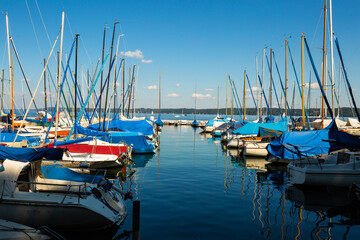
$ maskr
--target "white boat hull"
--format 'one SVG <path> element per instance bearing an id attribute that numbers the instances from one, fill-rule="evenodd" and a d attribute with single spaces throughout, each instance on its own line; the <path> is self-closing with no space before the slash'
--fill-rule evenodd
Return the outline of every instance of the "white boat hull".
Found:
<path id="1" fill-rule="evenodd" d="M 266 157 L 268 153 L 266 146 L 270 143 L 262 143 L 250 142 L 246 142 L 244 148 L 243 153 L 245 156 L 260 157 Z"/>
<path id="2" fill-rule="evenodd" d="M 360 159 L 343 163 L 339 163 L 335 160 L 337 155 L 329 155 L 325 161 L 319 164 L 317 159 L 312 159 L 308 161 L 304 160 L 302 162 L 298 161 L 291 162 L 288 166 L 288 173 L 290 182 L 294 184 L 303 185 L 328 186 L 334 186 L 347 187 L 354 183 L 359 185 L 360 181 Z"/>
<path id="3" fill-rule="evenodd" d="M 26 193 L 15 194 L 15 198 L 4 197 L 0 204 L 0 215 L 3 219 L 15 222 L 36 228 L 42 226 L 47 226 L 58 231 L 74 229 L 78 230 L 95 229 L 104 229 L 121 223 L 125 216 L 125 210 L 124 215 L 120 214 L 114 214 L 114 212 L 107 208 L 102 208 L 97 199 L 89 195 L 86 199 L 79 198 L 75 195 L 71 196 L 67 196 L 59 194 L 58 197 L 54 197 L 55 193 L 50 196 L 46 193 L 32 193 L 24 192 Z M 40 194 L 43 196 L 39 199 Z M 60 202 L 64 199 L 63 203 Z"/>

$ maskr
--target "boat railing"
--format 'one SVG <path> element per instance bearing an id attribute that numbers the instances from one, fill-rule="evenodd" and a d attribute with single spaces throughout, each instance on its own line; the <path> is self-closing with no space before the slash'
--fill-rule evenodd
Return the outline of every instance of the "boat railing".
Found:
<path id="1" fill-rule="evenodd" d="M 67 196 L 71 193 L 76 193 L 78 197 L 78 204 L 80 201 L 80 199 L 82 195 L 86 194 L 87 184 L 86 182 L 79 184 L 74 185 L 70 184 L 66 184 L 48 183 L 43 183 L 27 181 L 14 181 L 18 184 L 27 184 L 42 185 L 53 186 L 64 187 L 68 187 L 66 191 L 65 192 L 64 197 L 61 202 L 62 203 L 63 203 Z M 75 190 L 77 191 L 70 191 L 75 188 L 79 188 Z M 2 200 L 2 195 L 1 198 Z M 61 192 L 63 192 L 62 190 Z"/>

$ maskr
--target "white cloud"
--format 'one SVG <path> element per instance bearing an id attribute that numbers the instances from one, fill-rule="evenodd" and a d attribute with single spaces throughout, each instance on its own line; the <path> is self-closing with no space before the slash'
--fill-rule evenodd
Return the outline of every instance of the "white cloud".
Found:
<path id="1" fill-rule="evenodd" d="M 136 49 L 133 53 L 133 51 L 121 52 L 121 55 L 128 57 L 140 59 L 143 59 L 144 58 L 143 54 L 141 50 Z"/>
<path id="2" fill-rule="evenodd" d="M 315 83 L 311 83 L 310 86 L 311 89 L 320 89 L 318 84 L 316 81 Z M 304 86 L 304 87 L 309 88 L 309 83 L 305 83 Z"/>
<path id="3" fill-rule="evenodd" d="M 32 82 L 30 81 L 32 80 L 27 78 L 27 80 L 26 78 L 27 82 Z M 21 78 L 21 82 L 25 82 L 25 79 L 22 79 Z"/>
<path id="4" fill-rule="evenodd" d="M 177 82 L 176 87 L 180 87 L 180 84 L 178 83 Z"/>
<path id="5" fill-rule="evenodd" d="M 215 99 L 210 95 L 212 94 L 204 94 L 206 95 L 198 93 L 197 94 L 193 93 L 192 96 L 194 98 L 196 97 L 198 99 Z"/>
<path id="6" fill-rule="evenodd" d="M 142 59 L 142 63 L 152 63 L 152 60 L 149 59 L 149 60 Z"/>
<path id="7" fill-rule="evenodd" d="M 214 89 L 212 88 L 206 88 L 205 91 L 214 91 Z"/>
<path id="8" fill-rule="evenodd" d="M 45 91 L 40 91 L 40 95 L 45 95 Z M 46 91 L 47 96 L 50 96 L 50 92 L 48 91 Z"/>
<path id="9" fill-rule="evenodd" d="M 167 95 L 169 97 L 175 97 L 173 98 L 178 97 L 181 95 L 175 93 L 172 93 Z"/>
<path id="10" fill-rule="evenodd" d="M 143 87 L 146 89 L 153 90 L 157 89 L 157 86 L 155 85 L 150 85 L 152 86 Z"/>

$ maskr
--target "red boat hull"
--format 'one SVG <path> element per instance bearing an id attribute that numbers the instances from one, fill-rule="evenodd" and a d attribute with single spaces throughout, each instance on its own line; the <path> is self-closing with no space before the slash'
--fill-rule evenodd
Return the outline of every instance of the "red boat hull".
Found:
<path id="1" fill-rule="evenodd" d="M 72 153 L 81 153 L 100 154 L 112 154 L 118 156 L 122 153 L 127 153 L 127 147 L 125 146 L 108 146 L 98 145 L 80 144 L 73 144 L 69 145 L 57 146 L 57 148 L 62 148 L 67 149 Z M 53 147 L 53 143 L 47 146 L 49 147 Z"/>

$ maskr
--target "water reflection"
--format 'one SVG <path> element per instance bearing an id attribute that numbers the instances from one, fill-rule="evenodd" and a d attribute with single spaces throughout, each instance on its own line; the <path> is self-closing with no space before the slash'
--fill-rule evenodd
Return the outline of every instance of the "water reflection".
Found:
<path id="1" fill-rule="evenodd" d="M 290 185 L 286 191 L 286 198 L 293 202 L 296 209 L 299 209 L 300 214 L 302 210 L 304 210 L 315 213 L 317 215 L 315 224 L 312 229 L 310 237 L 320 239 L 332 239 L 331 230 L 335 230 L 339 225 L 347 226 L 345 231 L 343 233 L 343 239 L 346 239 L 352 226 L 360 224 L 360 201 L 357 199 L 351 199 L 349 196 L 349 188 L 335 188 L 331 187 L 325 188 L 301 188 Z"/>
<path id="2" fill-rule="evenodd" d="M 349 200 L 348 191 L 339 189 L 332 190 L 304 189 L 290 186 L 286 174 L 286 166 L 269 163 L 263 158 L 242 157 L 238 150 L 229 150 L 209 134 L 199 134 L 199 130 L 183 126 L 178 128 L 170 127 L 164 127 L 162 135 L 162 144 L 160 152 L 152 156 L 134 156 L 144 158 L 144 167 L 134 167 L 135 173 L 122 184 L 124 189 L 132 191 L 135 199 L 141 199 L 145 205 L 142 214 L 142 224 L 141 237 L 147 239 L 189 239 L 193 238 L 202 239 L 239 239 L 239 229 L 245 238 L 262 239 L 335 239 L 356 237 L 359 230 L 353 226 L 359 224 L 359 202 Z M 131 224 L 131 217 L 118 235 L 119 239 L 127 239 Z"/>

